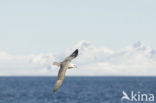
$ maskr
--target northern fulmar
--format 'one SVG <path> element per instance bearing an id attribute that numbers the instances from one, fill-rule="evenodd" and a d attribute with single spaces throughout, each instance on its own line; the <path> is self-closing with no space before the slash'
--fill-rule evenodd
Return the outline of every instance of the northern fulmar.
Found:
<path id="1" fill-rule="evenodd" d="M 78 53 L 78 49 L 76 49 L 72 54 L 64 59 L 64 61 L 57 63 L 59 62 L 53 62 L 53 65 L 59 66 L 60 68 L 58 74 L 57 80 L 53 90 L 53 92 L 55 92 L 59 89 L 63 82 L 65 75 L 67 69 L 76 68 L 78 67 L 76 65 L 71 63 L 72 60 L 77 57 Z"/>

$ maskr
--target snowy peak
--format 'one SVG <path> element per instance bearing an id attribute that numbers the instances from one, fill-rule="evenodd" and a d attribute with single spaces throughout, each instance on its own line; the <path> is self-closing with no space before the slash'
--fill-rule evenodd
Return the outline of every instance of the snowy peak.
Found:
<path id="1" fill-rule="evenodd" d="M 134 48 L 138 48 L 145 47 L 145 44 L 141 41 L 136 42 L 133 46 Z"/>
<path id="2" fill-rule="evenodd" d="M 123 49 L 128 52 L 147 52 L 145 53 L 149 52 L 148 53 L 152 51 L 152 48 L 148 46 L 144 43 L 140 41 L 137 42 L 132 45 L 129 45 Z"/>
<path id="3" fill-rule="evenodd" d="M 73 47 L 76 48 L 83 50 L 92 46 L 90 42 L 85 40 L 83 40 L 79 42 Z"/>
<path id="4" fill-rule="evenodd" d="M 151 51 L 153 49 L 142 42 L 140 41 L 139 41 L 133 45 L 133 49 L 134 48 L 137 50 L 147 51 Z"/>

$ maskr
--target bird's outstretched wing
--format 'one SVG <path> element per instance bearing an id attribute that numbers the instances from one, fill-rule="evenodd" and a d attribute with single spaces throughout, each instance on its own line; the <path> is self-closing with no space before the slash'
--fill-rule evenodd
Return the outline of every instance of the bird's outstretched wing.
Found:
<path id="1" fill-rule="evenodd" d="M 70 56 L 66 57 L 64 61 L 70 61 L 78 56 L 78 49 L 76 49 Z"/>
<path id="2" fill-rule="evenodd" d="M 66 70 L 66 66 L 61 65 L 60 69 L 58 73 L 58 78 L 54 87 L 53 92 L 55 92 L 59 89 L 63 82 L 67 68 Z"/>

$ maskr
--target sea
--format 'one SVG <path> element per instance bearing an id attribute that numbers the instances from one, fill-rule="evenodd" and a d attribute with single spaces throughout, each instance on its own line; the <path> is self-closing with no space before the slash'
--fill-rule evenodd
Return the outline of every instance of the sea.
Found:
<path id="1" fill-rule="evenodd" d="M 53 93 L 53 88 L 55 84 L 57 77 L 0 77 L 0 103 L 156 103 L 155 99 L 154 97 L 154 101 L 149 101 L 148 98 L 149 99 L 151 95 L 156 96 L 156 77 L 103 77 L 76 77 L 72 76 L 70 77 L 66 77 L 63 84 L 59 90 L 55 93 Z M 125 99 L 122 100 L 123 94 L 124 96 L 123 91 L 127 94 L 129 98 L 130 98 L 132 94 L 137 97 L 132 99 L 134 99 L 134 101 Z M 146 94 L 147 98 L 144 97 L 143 99 L 144 101 L 139 100 L 135 101 L 136 98 L 141 97 L 142 94 Z M 148 100 L 147 102 L 146 99 Z"/>

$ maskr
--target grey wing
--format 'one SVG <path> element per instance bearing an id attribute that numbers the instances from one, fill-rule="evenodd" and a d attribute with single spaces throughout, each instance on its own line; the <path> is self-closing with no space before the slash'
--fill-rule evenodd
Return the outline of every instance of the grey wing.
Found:
<path id="1" fill-rule="evenodd" d="M 66 68 L 61 65 L 58 75 L 58 78 L 54 87 L 53 92 L 55 92 L 59 89 L 63 82 L 65 75 L 67 69 L 64 69 Z"/>
<path id="2" fill-rule="evenodd" d="M 64 61 L 70 61 L 78 56 L 78 49 L 76 49 L 70 56 L 66 57 Z"/>

